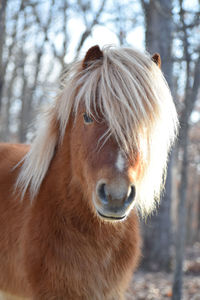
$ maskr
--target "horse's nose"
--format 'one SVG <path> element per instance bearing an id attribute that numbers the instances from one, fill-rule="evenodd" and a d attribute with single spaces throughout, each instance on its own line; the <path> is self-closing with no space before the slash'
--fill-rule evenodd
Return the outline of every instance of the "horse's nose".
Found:
<path id="1" fill-rule="evenodd" d="M 121 180 L 123 181 L 119 181 L 112 183 L 108 183 L 102 182 L 97 185 L 97 193 L 99 200 L 103 206 L 104 206 L 108 209 L 114 212 L 116 212 L 119 210 L 128 208 L 132 203 L 134 199 L 136 194 L 136 190 L 134 185 L 132 184 L 127 184 L 125 181 Z"/>

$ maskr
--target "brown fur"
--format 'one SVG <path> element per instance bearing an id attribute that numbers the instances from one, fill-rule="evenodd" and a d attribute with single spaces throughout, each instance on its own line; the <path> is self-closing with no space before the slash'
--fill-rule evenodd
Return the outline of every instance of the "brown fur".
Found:
<path id="1" fill-rule="evenodd" d="M 99 138 L 105 129 L 105 124 L 100 125 L 96 123 L 89 125 L 84 124 L 81 110 L 74 125 L 71 118 L 68 124 L 63 143 L 57 147 L 55 154 L 47 174 L 43 182 L 38 195 L 31 203 L 27 192 L 24 199 L 20 203 L 20 196 L 13 196 L 13 188 L 19 171 L 19 167 L 12 171 L 13 167 L 18 163 L 30 148 L 24 145 L 0 144 L 0 238 L 0 289 L 11 294 L 35 300 L 49 300 L 53 299 L 62 300 L 112 300 L 123 299 L 123 295 L 131 278 L 132 274 L 138 263 L 140 243 L 138 225 L 138 219 L 133 209 L 125 221 L 113 223 L 102 221 L 96 214 L 91 199 L 91 193 L 97 179 L 101 176 L 107 176 L 107 178 L 118 178 L 120 174 L 113 168 L 114 154 L 118 148 L 117 144 L 111 137 L 100 152 L 95 151 Z M 130 167 L 134 169 L 133 162 L 129 162 L 122 176 L 128 180 L 135 180 L 129 176 Z"/>
<path id="2" fill-rule="evenodd" d="M 103 58 L 103 53 L 100 49 L 98 45 L 94 45 L 96 46 L 91 47 L 87 52 L 83 61 L 82 65 L 83 69 L 87 68 L 87 67 L 90 62 L 98 60 Z"/>
<path id="3" fill-rule="evenodd" d="M 160 69 L 161 67 L 161 58 L 159 53 L 155 53 L 152 57 L 152 60 L 157 64 Z"/>
<path id="4" fill-rule="evenodd" d="M 140 240 L 138 218 L 134 207 L 140 207 L 142 212 L 149 213 L 153 209 L 162 189 L 168 154 L 177 132 L 177 114 L 169 91 L 162 74 L 152 60 L 159 66 L 161 58 L 156 53 L 151 60 L 149 55 L 130 49 L 113 49 L 107 48 L 102 52 L 97 45 L 88 51 L 83 61 L 72 67 L 66 86 L 58 97 L 46 116 L 45 126 L 41 127 L 40 131 L 31 147 L 24 145 L 0 144 L 0 290 L 14 297 L 38 300 L 122 300 L 126 289 L 140 258 Z M 93 120 L 83 120 L 86 112 Z M 122 215 L 117 215 L 123 205 Z"/>

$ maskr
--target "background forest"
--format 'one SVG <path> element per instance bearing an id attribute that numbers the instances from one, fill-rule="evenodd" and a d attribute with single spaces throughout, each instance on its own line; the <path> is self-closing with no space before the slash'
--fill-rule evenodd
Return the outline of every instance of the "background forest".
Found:
<path id="1" fill-rule="evenodd" d="M 39 111 L 48 105 L 53 99 L 59 86 L 62 75 L 67 69 L 72 61 L 82 57 L 89 47 L 96 44 L 102 46 L 109 43 L 126 46 L 147 49 L 150 53 L 159 52 L 162 60 L 162 70 L 170 86 L 179 115 L 180 125 L 180 130 L 177 142 L 171 154 L 166 185 L 166 190 L 160 206 L 154 216 L 148 218 L 142 226 L 143 236 L 143 256 L 141 269 L 135 277 L 127 299 L 176 299 L 195 300 L 200 299 L 200 145 L 200 0 L 123 0 L 100 0 L 96 1 L 88 0 L 0 0 L 0 142 L 30 142 L 34 136 L 34 126 L 30 126 Z"/>

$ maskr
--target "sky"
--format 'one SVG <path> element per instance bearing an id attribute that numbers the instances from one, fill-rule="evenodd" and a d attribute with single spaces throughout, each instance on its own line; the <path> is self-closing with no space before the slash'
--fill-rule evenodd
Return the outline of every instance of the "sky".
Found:
<path id="1" fill-rule="evenodd" d="M 115 45 L 119 45 L 119 41 L 115 33 L 110 29 L 104 26 L 99 25 L 94 28 L 91 36 L 85 42 L 81 51 L 81 56 L 83 56 L 86 51 L 92 46 L 96 45 L 97 44 L 101 47 L 102 47 L 109 44 Z M 144 29 L 142 26 L 138 26 L 130 32 L 127 38 L 127 40 L 129 44 L 133 44 L 133 41 L 137 41 L 136 47 L 139 49 L 144 50 Z M 68 62 L 72 61 L 74 56 L 74 48 L 76 47 L 78 38 L 75 34 L 74 37 L 72 37 L 69 49 L 66 60 Z"/>

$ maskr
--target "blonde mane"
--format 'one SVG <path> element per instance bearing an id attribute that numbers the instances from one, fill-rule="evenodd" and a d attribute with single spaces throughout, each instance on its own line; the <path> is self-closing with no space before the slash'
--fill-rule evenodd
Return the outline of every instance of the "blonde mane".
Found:
<path id="1" fill-rule="evenodd" d="M 103 51 L 103 59 L 92 62 L 87 68 L 83 70 L 81 61 L 74 63 L 67 74 L 65 86 L 47 112 L 43 117 L 44 122 L 23 162 L 22 168 L 17 180 L 16 186 L 22 190 L 22 198 L 28 189 L 32 199 L 36 196 L 45 177 L 54 154 L 57 144 L 62 142 L 71 112 L 76 115 L 80 104 L 84 105 L 88 114 L 98 117 L 99 110 L 108 125 L 108 130 L 104 135 L 104 144 L 109 136 L 113 135 L 126 155 L 133 153 L 139 153 L 142 169 L 142 175 L 138 185 L 138 197 L 137 202 L 143 214 L 148 213 L 154 208 L 154 199 L 158 200 L 163 186 L 169 150 L 175 138 L 177 131 L 177 116 L 173 101 L 167 84 L 159 68 L 147 53 L 142 53 L 134 49 L 105 47 Z"/>

